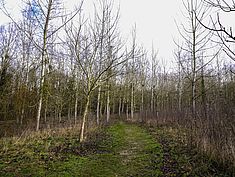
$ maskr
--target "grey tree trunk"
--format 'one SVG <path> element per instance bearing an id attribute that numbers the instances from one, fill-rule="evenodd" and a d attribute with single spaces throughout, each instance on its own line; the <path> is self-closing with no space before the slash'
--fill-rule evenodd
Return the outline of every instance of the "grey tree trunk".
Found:
<path id="1" fill-rule="evenodd" d="M 76 125 L 77 124 L 77 120 L 78 106 L 78 98 L 77 89 L 75 95 L 75 99 L 74 112 L 74 124 Z"/>
<path id="2" fill-rule="evenodd" d="M 84 141 L 84 137 L 85 127 L 87 117 L 90 101 L 90 95 L 87 95 L 86 101 L 85 108 L 82 120 L 80 132 L 80 137 L 79 141 L 82 142 Z"/>
<path id="3" fill-rule="evenodd" d="M 132 82 L 131 87 L 131 118 L 133 121 L 134 117 L 134 85 Z"/>
<path id="4" fill-rule="evenodd" d="M 47 106 L 48 108 L 47 102 L 46 100 L 46 103 L 44 113 L 44 121 L 46 124 L 47 120 L 47 108 L 48 110 Z"/>
<path id="5" fill-rule="evenodd" d="M 144 86 L 142 86 L 141 95 L 141 111 L 143 115 L 144 107 Z"/>
<path id="6" fill-rule="evenodd" d="M 121 113 L 124 113 L 125 103 L 125 96 L 122 100 Z"/>
<path id="7" fill-rule="evenodd" d="M 37 113 L 37 118 L 36 131 L 38 131 L 40 127 L 40 121 L 42 105 L 43 97 L 43 93 L 45 78 L 46 59 L 47 42 L 47 38 L 49 22 L 52 8 L 53 1 L 51 0 L 49 0 L 47 10 L 46 19 L 43 31 L 43 45 L 42 49 L 41 70 L 40 80 L 39 93 L 39 99 Z"/>
<path id="8" fill-rule="evenodd" d="M 191 18 L 192 24 L 192 36 L 193 34 L 192 43 L 192 79 L 191 77 L 192 81 L 192 99 L 191 97 L 192 101 L 192 113 L 193 119 L 195 119 L 196 113 L 196 31 L 195 27 L 196 23 L 196 19 L 193 9 L 194 9 L 193 5 L 193 1 L 192 4 L 192 20 Z"/>
<path id="9" fill-rule="evenodd" d="M 96 115 L 96 122 L 98 126 L 100 122 L 100 111 L 101 113 L 100 109 L 100 105 L 101 91 L 101 86 L 99 86 L 98 89 L 98 95 L 97 102 Z"/>
<path id="10" fill-rule="evenodd" d="M 128 121 L 129 119 L 129 106 L 127 101 L 126 108 L 126 117 Z"/>
<path id="11" fill-rule="evenodd" d="M 107 99 L 106 112 L 106 118 L 107 124 L 109 122 L 110 118 L 110 95 L 109 84 L 108 86 L 107 95 Z"/>
<path id="12" fill-rule="evenodd" d="M 151 104 L 150 102 L 151 106 L 149 107 L 151 107 L 151 111 L 153 114 L 155 110 L 154 109 L 154 86 L 152 86 L 151 91 Z"/>
<path id="13" fill-rule="evenodd" d="M 182 109 L 182 77 L 180 62 L 178 65 L 179 72 L 178 85 L 178 94 L 179 98 L 178 99 L 178 109 L 181 113 Z"/>

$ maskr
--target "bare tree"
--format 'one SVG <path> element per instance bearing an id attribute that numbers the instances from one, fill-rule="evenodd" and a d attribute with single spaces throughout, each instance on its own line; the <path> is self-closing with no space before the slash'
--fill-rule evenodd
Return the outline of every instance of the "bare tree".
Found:
<path id="1" fill-rule="evenodd" d="M 77 66 L 80 68 L 82 75 L 82 80 L 85 86 L 83 92 L 86 99 L 85 104 L 85 108 L 83 114 L 81 127 L 80 138 L 81 143 L 84 139 L 85 127 L 89 110 L 91 96 L 95 89 L 101 86 L 111 78 L 115 76 L 119 73 L 118 68 L 122 69 L 122 66 L 128 58 L 124 56 L 120 50 L 122 46 L 120 42 L 121 42 L 119 37 L 116 33 L 116 28 L 118 23 L 117 18 L 111 22 L 111 12 L 106 1 L 101 1 L 104 6 L 104 10 L 108 12 L 106 13 L 104 18 L 108 18 L 108 22 L 100 21 L 96 13 L 93 21 L 86 24 L 81 28 L 75 29 L 77 28 L 73 25 L 67 33 L 68 37 L 71 42 L 69 47 L 72 52 L 71 52 L 75 58 Z M 102 50 L 102 56 L 99 50 L 102 45 L 106 46 Z M 102 26 L 105 25 L 105 27 Z M 106 103 L 109 104 L 109 102 Z"/>
<path id="2" fill-rule="evenodd" d="M 235 11 L 235 2 L 232 0 L 227 1 L 223 0 L 204 0 L 207 6 L 208 5 L 217 9 L 219 9 L 219 11 L 217 11 L 216 16 L 214 19 L 211 14 L 210 19 L 212 23 L 212 25 L 206 25 L 202 19 L 197 19 L 202 26 L 211 31 L 217 32 L 216 33 L 220 40 L 220 43 L 218 40 L 217 42 L 222 44 L 224 47 L 224 51 L 231 59 L 235 61 L 235 53 L 234 49 L 235 39 L 234 30 L 232 26 L 228 27 L 224 27 L 227 26 L 223 24 L 223 21 L 221 21 L 221 17 L 223 14 L 224 13 L 234 13 Z"/>
<path id="3" fill-rule="evenodd" d="M 208 50 L 207 44 L 208 45 L 209 44 L 212 34 L 213 33 L 208 32 L 204 29 L 203 28 L 197 19 L 201 19 L 202 21 L 207 15 L 207 11 L 208 13 L 209 9 L 204 7 L 202 1 L 198 0 L 195 1 L 191 0 L 186 0 L 188 1 L 183 1 L 183 2 L 188 20 L 188 27 L 184 25 L 182 25 L 182 31 L 178 25 L 179 32 L 183 40 L 185 41 L 183 46 L 179 44 L 175 44 L 184 52 L 188 54 L 183 56 L 187 57 L 183 59 L 181 57 L 180 61 L 179 61 L 185 73 L 187 78 L 190 80 L 191 86 L 191 101 L 192 117 L 194 117 L 195 119 L 196 113 L 196 86 L 198 71 L 200 70 L 200 66 L 198 64 L 201 54 L 202 51 Z M 188 66 L 185 65 L 189 65 L 191 69 L 189 70 L 188 71 Z M 213 58 L 208 61 L 210 62 L 215 58 L 211 57 Z"/>
<path id="4" fill-rule="evenodd" d="M 37 1 L 32 1 L 28 0 L 26 3 L 27 9 L 30 9 L 32 13 L 31 14 L 30 18 L 34 18 L 36 20 L 38 27 L 34 33 L 35 36 L 33 40 L 33 43 L 35 46 L 40 52 L 40 73 L 39 96 L 37 112 L 36 130 L 38 131 L 40 127 L 40 121 L 42 105 L 43 101 L 45 78 L 46 77 L 49 65 L 48 51 L 47 50 L 50 38 L 51 38 L 64 26 L 76 16 L 81 9 L 81 5 L 75 12 L 72 13 L 71 17 L 67 19 L 64 23 L 56 27 L 51 27 L 54 25 L 53 22 L 54 21 L 61 17 L 68 15 L 69 14 L 63 14 L 62 10 L 60 8 L 61 4 L 60 0 L 50 0 L 46 2 L 46 3 L 41 0 Z M 3 3 L 1 9 L 17 26 L 20 30 L 26 34 L 26 36 L 32 39 L 30 34 L 26 31 L 20 27 L 16 21 L 13 18 L 5 7 Z M 35 38 L 37 37 L 39 33 L 39 38 Z"/>
<path id="5" fill-rule="evenodd" d="M 182 110 L 182 91 L 183 87 L 182 89 L 183 83 L 182 84 L 183 80 L 183 75 L 182 70 L 181 61 L 183 57 L 182 51 L 180 47 L 178 47 L 176 51 L 174 53 L 175 57 L 178 67 L 178 81 L 177 85 L 178 97 L 178 109 L 180 113 Z"/>
<path id="6" fill-rule="evenodd" d="M 155 51 L 153 46 L 152 45 L 151 58 L 151 107 L 150 105 L 152 114 L 155 114 L 156 112 L 156 97 L 155 99 L 156 94 L 156 90 L 155 90 L 157 86 L 157 67 L 158 63 L 157 58 L 157 52 Z"/>

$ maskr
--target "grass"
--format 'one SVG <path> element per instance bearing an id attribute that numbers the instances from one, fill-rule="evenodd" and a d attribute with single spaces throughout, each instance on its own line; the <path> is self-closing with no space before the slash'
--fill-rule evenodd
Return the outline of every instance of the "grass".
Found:
<path id="1" fill-rule="evenodd" d="M 108 131 L 114 141 L 108 145 L 112 147 L 113 154 L 119 158 L 120 158 L 120 166 L 122 170 L 118 173 L 122 176 L 140 176 L 138 175 L 145 176 L 157 176 L 161 174 L 160 168 L 162 159 L 162 150 L 159 143 L 157 143 L 153 137 L 145 130 L 136 125 L 131 124 L 119 123 L 109 128 Z"/>
<path id="2" fill-rule="evenodd" d="M 146 127 L 129 123 L 119 122 L 101 129 L 97 129 L 88 135 L 86 142 L 80 144 L 78 140 L 79 131 L 75 128 L 71 129 L 59 129 L 55 131 L 47 131 L 39 133 L 34 133 L 23 138 L 9 138 L 0 140 L 0 176 L 56 176 L 72 176 L 93 177 L 138 176 L 229 176 L 233 175 L 231 171 L 228 171 L 210 157 L 199 153 L 193 148 L 189 147 L 184 133 L 175 128 L 165 127 Z"/>
<path id="3" fill-rule="evenodd" d="M 159 176 L 161 173 L 160 169 L 161 163 L 161 148 L 159 144 L 155 142 L 154 138 L 145 130 L 137 126 L 123 123 L 119 123 L 109 127 L 104 131 L 106 132 L 105 137 L 103 134 L 104 139 L 100 140 L 96 148 L 96 153 L 88 155 L 82 159 L 77 167 L 80 176 L 100 176 L 104 177 L 121 176 Z"/>
<path id="4" fill-rule="evenodd" d="M 68 157 L 64 154 L 56 154 L 54 150 L 62 147 L 65 148 L 73 145 L 78 145 L 78 131 L 75 129 L 61 129 L 57 131 L 50 131 L 38 133 L 34 133 L 25 137 L 21 138 L 11 138 L 1 139 L 0 144 L 0 176 L 45 176 L 50 169 L 51 164 L 56 161 L 60 161 Z"/>
<path id="5" fill-rule="evenodd" d="M 226 165 L 219 162 L 219 160 L 202 152 L 199 152 L 197 148 L 188 144 L 186 135 L 184 131 L 177 128 L 173 128 L 168 126 L 163 126 L 159 127 L 148 127 L 149 132 L 156 138 L 161 145 L 163 150 L 163 170 L 164 176 L 206 176 L 211 177 L 209 176 L 224 177 L 230 177 L 235 175 L 235 170 L 230 163 Z"/>
<path id="6" fill-rule="evenodd" d="M 148 132 L 136 125 L 132 125 L 121 122 L 91 134 L 88 138 L 88 141 L 83 144 L 79 144 L 78 139 L 78 133 L 74 130 L 66 131 L 62 134 L 56 134 L 58 133 L 43 135 L 41 134 L 29 137 L 18 141 L 6 139 L 1 141 L 0 166 L 0 172 L 1 176 L 100 176 L 104 177 L 117 176 L 157 176 L 161 174 L 160 170 L 162 155 L 160 146 Z"/>

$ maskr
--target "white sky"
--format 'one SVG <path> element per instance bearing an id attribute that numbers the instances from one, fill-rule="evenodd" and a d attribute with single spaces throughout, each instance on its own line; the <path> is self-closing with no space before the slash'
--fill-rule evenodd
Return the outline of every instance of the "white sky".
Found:
<path id="1" fill-rule="evenodd" d="M 173 38 L 177 39 L 179 35 L 174 20 L 182 19 L 182 15 L 181 11 L 185 9 L 182 8 L 182 0 L 126 0 L 115 0 L 116 2 L 120 1 L 120 13 L 121 17 L 119 22 L 121 33 L 123 34 L 124 38 L 128 38 L 130 35 L 132 27 L 136 24 L 137 30 L 137 38 L 139 43 L 144 45 L 143 46 L 150 51 L 153 42 L 155 48 L 159 50 L 158 58 L 166 60 L 169 67 L 173 59 L 173 50 L 176 48 L 173 42 Z M 13 12 L 17 14 L 20 4 L 16 4 L 16 1 L 20 2 L 20 0 L 5 0 L 13 10 Z M 91 3 L 97 0 L 85 0 L 85 9 L 93 9 L 93 4 Z M 69 6 L 73 7 L 79 0 L 64 0 Z M 7 20 L 0 11 L 0 25 L 6 22 Z M 231 18 L 230 21 L 231 24 Z"/>
<path id="2" fill-rule="evenodd" d="M 137 31 L 137 38 L 139 38 L 139 42 L 143 44 L 148 50 L 151 51 L 152 42 L 155 48 L 160 50 L 159 51 L 158 57 L 168 61 L 172 60 L 172 51 L 175 47 L 172 38 L 177 35 L 178 35 L 176 26 L 174 21 L 180 13 L 181 0 L 149 0 L 145 1 L 139 0 L 121 0 L 121 21 L 120 26 L 122 31 L 126 34 L 130 33 L 132 27 L 136 21 Z"/>

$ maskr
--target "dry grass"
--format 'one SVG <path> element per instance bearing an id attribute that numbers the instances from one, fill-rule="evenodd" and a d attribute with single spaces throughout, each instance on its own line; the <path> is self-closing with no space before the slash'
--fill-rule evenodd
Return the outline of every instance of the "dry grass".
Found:
<path id="1" fill-rule="evenodd" d="M 14 135 L 16 136 L 8 137 L 4 137 L 0 139 L 0 148 L 5 152 L 14 146 L 16 147 L 23 146 L 29 142 L 34 142 L 38 140 L 45 140 L 51 137 L 55 138 L 64 137 L 77 137 L 78 141 L 79 139 L 80 127 L 80 123 L 78 122 L 79 123 L 75 126 L 66 126 L 54 128 L 50 128 L 49 126 L 46 128 L 37 132 L 33 130 L 30 128 L 26 129 L 22 132 L 20 136 Z M 98 127 L 93 123 L 89 123 L 89 128 L 88 126 L 86 132 L 91 132 L 95 131 Z"/>
<path id="2" fill-rule="evenodd" d="M 145 124 L 149 127 L 156 127 L 160 128 L 163 133 L 169 135 L 175 141 L 176 141 L 183 146 L 193 150 L 197 152 L 198 156 L 203 159 L 208 159 L 209 163 L 213 163 L 215 168 L 221 168 L 221 170 L 230 171 L 235 175 L 235 150 L 234 137 L 230 135 L 226 135 L 226 132 L 218 132 L 223 138 L 213 136 L 209 137 L 207 131 L 201 127 L 197 127 L 197 129 L 192 132 L 189 127 L 170 122 L 161 122 L 160 120 L 152 119 L 148 119 Z"/>

